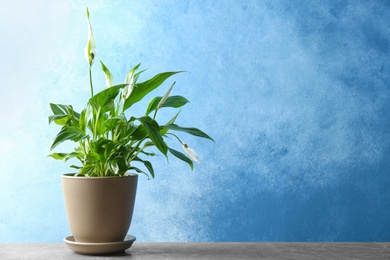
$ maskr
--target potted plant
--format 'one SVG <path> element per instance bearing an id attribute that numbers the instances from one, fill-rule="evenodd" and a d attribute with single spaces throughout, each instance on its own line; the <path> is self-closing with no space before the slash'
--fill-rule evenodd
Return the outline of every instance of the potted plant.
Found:
<path id="1" fill-rule="evenodd" d="M 92 67 L 96 58 L 96 48 L 92 32 L 88 9 L 87 18 L 89 31 L 85 54 L 89 67 L 89 79 L 91 96 L 82 112 L 76 112 L 71 105 L 49 104 L 53 113 L 49 118 L 49 124 L 54 123 L 62 127 L 54 140 L 50 150 L 52 150 L 65 141 L 73 141 L 76 145 L 73 151 L 64 153 L 54 152 L 48 156 L 55 159 L 67 161 L 72 158 L 78 160 L 80 164 L 69 166 L 77 172 L 62 175 L 62 180 L 65 204 L 69 225 L 73 236 L 67 238 L 68 246 L 80 253 L 104 253 L 122 250 L 129 247 L 136 238 L 127 236 L 132 217 L 139 172 L 153 178 L 155 174 L 152 164 L 147 158 L 152 157 L 159 153 L 167 157 L 171 155 L 189 164 L 193 169 L 193 161 L 199 162 L 195 151 L 187 146 L 176 133 L 181 132 L 214 141 L 210 136 L 197 128 L 180 126 L 175 123 L 180 111 L 175 114 L 168 122 L 158 122 L 156 116 L 165 108 L 180 108 L 189 102 L 186 98 L 178 95 L 170 96 L 175 81 L 168 89 L 164 96 L 154 97 L 149 103 L 144 115 L 139 117 L 128 114 L 128 109 L 144 98 L 151 92 L 162 85 L 167 79 L 182 71 L 166 72 L 160 73 L 145 81 L 139 82 L 139 77 L 145 71 L 140 69 L 140 64 L 133 67 L 126 76 L 124 84 L 114 85 L 112 74 L 102 61 L 99 61 L 106 80 L 106 88 L 95 94 L 92 79 Z M 174 140 L 184 149 L 183 153 L 171 147 L 165 142 L 167 137 Z"/>

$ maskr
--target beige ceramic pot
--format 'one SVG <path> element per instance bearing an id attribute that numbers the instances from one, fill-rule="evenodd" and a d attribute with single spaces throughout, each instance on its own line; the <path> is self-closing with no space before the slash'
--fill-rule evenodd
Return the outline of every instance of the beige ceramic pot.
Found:
<path id="1" fill-rule="evenodd" d="M 98 243 L 103 243 L 123 241 L 129 229 L 133 213 L 137 187 L 138 175 L 134 174 L 121 177 L 74 177 L 73 174 L 65 174 L 61 176 L 66 210 L 69 226 L 75 241 L 79 242 Z"/>

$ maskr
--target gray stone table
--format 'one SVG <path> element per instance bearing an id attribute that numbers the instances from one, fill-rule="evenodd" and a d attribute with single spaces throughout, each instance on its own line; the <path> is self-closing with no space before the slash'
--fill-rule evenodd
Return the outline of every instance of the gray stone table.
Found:
<path id="1" fill-rule="evenodd" d="M 278 242 L 244 243 L 147 243 L 135 242 L 131 248 L 120 254 L 108 256 L 93 256 L 79 255 L 67 248 L 66 244 L 62 243 L 6 244 L 0 244 L 0 259 L 68 259 L 72 260 L 81 259 L 85 260 L 92 259 L 146 259 L 211 259 L 299 259 L 299 260 L 312 259 L 390 259 L 390 243 L 320 243 L 316 242 L 304 243 L 282 243 Z"/>

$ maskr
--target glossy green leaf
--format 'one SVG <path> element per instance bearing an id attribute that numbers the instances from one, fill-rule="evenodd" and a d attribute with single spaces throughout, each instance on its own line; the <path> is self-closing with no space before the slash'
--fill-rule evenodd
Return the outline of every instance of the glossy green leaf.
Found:
<path id="1" fill-rule="evenodd" d="M 106 148 L 105 146 L 112 141 L 105 138 L 99 138 L 99 139 L 95 141 L 91 141 L 89 144 L 92 150 L 98 152 L 96 153 L 103 154 L 105 152 Z"/>
<path id="2" fill-rule="evenodd" d="M 73 116 L 69 115 L 53 115 L 49 116 L 49 124 L 53 122 L 57 124 L 58 125 L 64 126 L 71 118 Z"/>
<path id="3" fill-rule="evenodd" d="M 137 126 L 135 130 L 131 133 L 131 139 L 134 140 L 141 140 L 145 138 L 148 134 L 145 127 L 142 125 L 138 125 L 140 126 Z"/>
<path id="4" fill-rule="evenodd" d="M 125 158 L 122 156 L 118 156 L 108 161 L 108 165 L 109 165 L 111 171 L 116 175 L 122 176 L 127 172 L 128 168 Z"/>
<path id="5" fill-rule="evenodd" d="M 149 180 L 149 175 L 145 172 L 137 167 L 133 166 L 132 166 L 128 168 L 130 169 L 128 170 L 133 170 L 137 172 L 138 173 L 142 173 L 148 177 Z"/>
<path id="6" fill-rule="evenodd" d="M 68 154 L 67 155 L 65 159 L 65 162 L 72 158 L 78 158 L 80 161 L 83 156 L 83 153 L 82 153 L 78 151 L 74 151 L 76 152 L 72 152 Z"/>
<path id="7" fill-rule="evenodd" d="M 148 170 L 150 173 L 153 179 L 155 177 L 154 172 L 153 166 L 152 165 L 149 161 L 143 160 L 143 162 L 145 166 Z"/>
<path id="8" fill-rule="evenodd" d="M 155 176 L 153 167 L 150 161 L 139 159 L 141 158 L 137 157 L 133 160 L 136 161 L 142 162 L 149 172 L 152 178 L 156 177 Z"/>
<path id="9" fill-rule="evenodd" d="M 186 132 L 186 133 L 199 137 L 205 138 L 210 140 L 214 142 L 215 142 L 211 137 L 202 131 L 196 128 L 188 127 L 182 127 L 175 124 L 168 124 L 163 127 L 165 127 L 171 130 L 178 131 Z"/>
<path id="10" fill-rule="evenodd" d="M 182 71 L 179 71 L 175 72 L 165 72 L 158 74 L 152 78 L 144 82 L 140 83 L 136 83 L 136 84 L 131 94 L 127 100 L 126 98 L 123 109 L 124 111 L 126 110 L 134 104 L 139 101 L 143 99 L 142 98 L 153 90 L 160 86 L 166 79 L 173 75 L 181 72 Z"/>
<path id="11" fill-rule="evenodd" d="M 100 111 L 92 110 L 92 112 L 94 119 L 92 126 L 93 126 L 93 132 L 94 132 L 96 136 L 104 135 L 105 134 L 107 129 L 104 123 L 107 119 L 107 114 L 105 113 L 101 113 Z"/>
<path id="12" fill-rule="evenodd" d="M 79 125 L 79 129 L 85 133 L 86 132 L 87 120 L 88 120 L 87 109 L 84 109 L 80 114 Z"/>
<path id="13" fill-rule="evenodd" d="M 114 130 L 118 123 L 121 123 L 126 122 L 126 117 L 123 115 L 122 115 L 115 117 L 111 117 L 104 121 L 104 123 L 108 130 Z"/>
<path id="14" fill-rule="evenodd" d="M 126 84 L 123 84 L 119 85 L 113 86 L 102 91 L 93 96 L 89 101 L 89 102 L 94 109 L 99 110 L 100 107 L 100 112 L 103 113 L 107 112 L 114 109 L 115 102 L 114 101 L 119 92 L 120 89 L 126 86 Z"/>
<path id="15" fill-rule="evenodd" d="M 140 75 L 145 71 L 147 70 L 145 69 L 143 70 L 142 70 L 134 74 L 134 82 L 137 82 Z M 135 69 L 139 69 L 138 68 L 141 64 L 140 62 L 136 67 L 138 67 Z"/>
<path id="16" fill-rule="evenodd" d="M 150 113 L 156 109 L 159 102 L 162 98 L 163 97 L 157 97 L 153 98 L 151 102 L 150 102 L 146 111 L 145 115 L 149 115 Z"/>
<path id="17" fill-rule="evenodd" d="M 94 172 L 96 169 L 96 165 L 94 164 L 85 164 L 80 170 L 78 174 L 76 175 L 81 176 L 87 175 L 90 176 L 102 176 L 102 173 L 96 174 L 94 174 Z"/>
<path id="18" fill-rule="evenodd" d="M 54 122 L 59 125 L 63 126 L 67 124 L 70 125 L 76 126 L 78 124 L 79 118 L 79 114 L 73 110 L 73 107 L 69 105 L 65 105 L 57 104 L 50 103 L 51 110 L 52 110 L 54 115 L 49 116 L 49 124 L 53 122 Z"/>
<path id="19" fill-rule="evenodd" d="M 193 170 L 193 165 L 194 167 L 192 160 L 187 157 L 187 156 L 180 152 L 174 149 L 170 148 L 169 147 L 169 152 L 176 157 L 185 162 L 189 164 L 192 170 Z"/>
<path id="20" fill-rule="evenodd" d="M 173 96 L 171 96 L 167 98 L 167 99 L 162 106 L 163 107 L 169 107 L 178 108 L 183 106 L 189 102 L 185 97 L 177 95 Z"/>
<path id="21" fill-rule="evenodd" d="M 162 107 L 167 107 L 178 108 L 183 106 L 189 102 L 186 98 L 182 96 L 176 95 L 177 96 L 172 96 L 168 97 L 164 103 L 163 102 Z M 156 110 L 157 107 L 162 98 L 163 97 L 155 97 L 149 104 L 146 113 L 146 115 L 149 115 L 152 111 Z"/>
<path id="22" fill-rule="evenodd" d="M 100 154 L 96 152 L 91 152 L 87 154 L 86 159 L 87 163 L 94 163 L 100 161 Z"/>
<path id="23" fill-rule="evenodd" d="M 143 116 L 145 117 L 137 118 L 137 120 L 145 127 L 146 133 L 147 131 L 148 136 L 157 148 L 158 148 L 166 157 L 168 148 L 166 143 L 164 141 L 160 133 L 160 128 L 157 122 L 151 118 L 147 116 Z"/>
<path id="24" fill-rule="evenodd" d="M 157 106 L 157 109 L 161 108 L 163 104 L 167 99 L 169 97 L 170 93 L 172 90 L 176 82 L 174 82 L 168 90 L 161 99 Z"/>
<path id="25" fill-rule="evenodd" d="M 50 107 L 52 111 L 55 115 L 58 115 L 71 114 L 68 112 L 73 110 L 72 106 L 68 105 L 66 105 L 50 103 Z"/>
<path id="26" fill-rule="evenodd" d="M 84 133 L 78 129 L 74 127 L 64 126 L 58 134 L 55 139 L 51 147 L 51 150 L 64 141 L 69 140 L 75 141 L 76 142 L 80 140 L 85 137 Z"/>
<path id="27" fill-rule="evenodd" d="M 69 153 L 53 153 L 49 155 L 48 156 L 58 160 L 62 160 L 67 161 L 72 158 L 79 158 L 81 155 L 81 153 L 77 152 L 73 152 Z"/>
<path id="28" fill-rule="evenodd" d="M 181 110 L 179 111 L 178 111 L 176 115 L 167 123 L 167 125 L 172 124 L 174 123 L 179 114 L 180 114 Z"/>
<path id="29" fill-rule="evenodd" d="M 163 126 L 161 127 L 160 128 L 160 132 L 161 136 L 163 136 L 167 133 L 169 129 L 167 127 Z M 173 124 L 180 113 L 182 111 L 180 111 L 165 125 L 168 125 Z"/>
<path id="30" fill-rule="evenodd" d="M 53 153 L 49 155 L 48 156 L 53 158 L 57 160 L 62 160 L 66 158 L 68 154 L 69 153 Z"/>

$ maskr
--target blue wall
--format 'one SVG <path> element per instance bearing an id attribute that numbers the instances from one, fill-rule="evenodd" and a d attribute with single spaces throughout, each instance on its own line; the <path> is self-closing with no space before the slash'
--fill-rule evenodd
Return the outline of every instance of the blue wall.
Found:
<path id="1" fill-rule="evenodd" d="M 117 1 L 41 1 L 16 1 L 3 5 L 0 11 L 0 74 L 2 82 L 0 100 L 0 243 L 59 241 L 69 234 L 62 198 L 60 175 L 69 171 L 69 165 L 46 157 L 51 143 L 58 129 L 47 124 L 49 102 L 71 103 L 80 111 L 89 96 L 87 68 L 83 52 L 87 37 L 85 7 L 89 7 L 98 51 L 97 55 L 113 72 L 116 83 L 122 83 L 128 70 L 140 61 L 148 71 L 144 74 L 151 76 L 161 71 L 184 70 L 189 72 L 177 76 L 174 94 L 183 94 L 192 102 L 182 110 L 178 123 L 201 128 L 216 140 L 216 144 L 188 136 L 184 139 L 198 152 L 202 164 L 191 171 L 183 162 L 172 159 L 168 165 L 163 158 L 155 158 L 156 178 L 152 181 L 141 175 L 133 223 L 130 232 L 140 241 L 390 241 L 390 58 L 390 5 L 385 1 Z M 104 87 L 104 76 L 95 65 L 94 80 Z M 140 114 L 145 108 L 140 106 L 132 112 Z"/>

